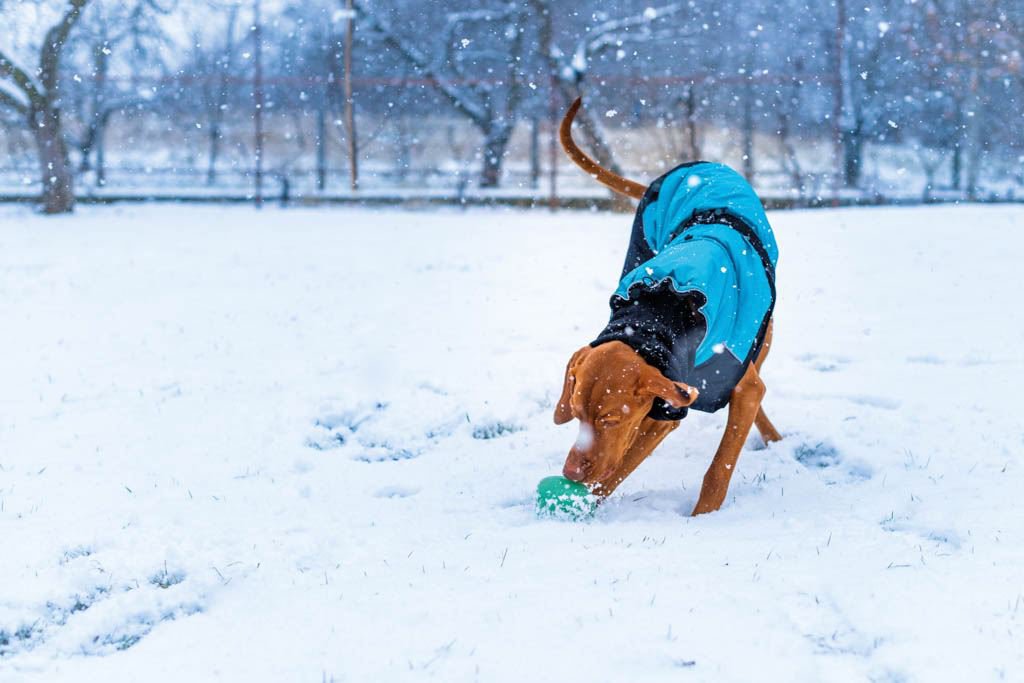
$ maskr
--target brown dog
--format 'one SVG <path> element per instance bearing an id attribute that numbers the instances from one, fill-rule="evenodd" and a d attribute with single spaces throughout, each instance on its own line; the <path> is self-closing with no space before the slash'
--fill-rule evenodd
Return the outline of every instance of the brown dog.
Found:
<path id="1" fill-rule="evenodd" d="M 678 419 L 670 419 L 697 403 L 703 390 L 671 379 L 639 351 L 646 348 L 633 339 L 633 327 L 624 327 L 627 335 L 608 341 L 598 341 L 575 352 L 567 366 L 563 388 L 554 413 L 555 424 L 563 424 L 575 418 L 580 421 L 579 437 L 570 451 L 562 472 L 567 478 L 587 484 L 596 495 L 607 496 L 679 425 Z M 693 515 L 714 511 L 723 504 L 741 450 L 754 423 L 766 442 L 782 439 L 760 406 L 766 390 L 759 373 L 771 343 L 771 306 L 763 316 L 760 332 L 744 362 L 736 360 L 734 378 L 727 386 L 728 421 L 722 440 L 706 474 Z M 571 138 L 571 124 L 580 103 L 577 99 L 562 121 L 561 142 L 568 156 L 595 179 L 619 193 L 644 201 L 640 209 L 652 200 L 652 189 L 613 174 L 600 166 L 581 151 Z M 694 347 L 702 335 L 682 334 L 673 351 L 678 357 L 689 357 L 693 369 Z M 705 320 L 695 315 L 676 325 L 687 331 Z M 658 319 L 678 317 L 677 311 L 654 311 Z M 674 299 L 658 299 L 654 306 L 674 306 Z M 771 293 L 774 305 L 774 263 L 770 264 Z M 724 399 L 711 408 L 696 407 L 712 412 L 725 403 Z M 709 332 L 710 326 L 698 328 L 703 333 Z M 627 271 L 632 264 L 627 256 Z M 715 353 L 722 354 L 720 343 Z"/>

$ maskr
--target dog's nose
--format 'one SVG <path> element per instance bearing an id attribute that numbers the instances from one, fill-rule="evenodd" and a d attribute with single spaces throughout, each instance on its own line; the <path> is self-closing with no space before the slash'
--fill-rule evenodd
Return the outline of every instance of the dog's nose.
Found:
<path id="1" fill-rule="evenodd" d="M 580 482 L 584 479 L 584 471 L 582 467 L 570 463 L 566 463 L 563 469 L 563 476 L 568 479 L 573 481 Z"/>
<path id="2" fill-rule="evenodd" d="M 563 476 L 573 481 L 580 482 L 585 478 L 586 462 L 583 458 L 574 452 L 570 452 L 563 468 Z"/>

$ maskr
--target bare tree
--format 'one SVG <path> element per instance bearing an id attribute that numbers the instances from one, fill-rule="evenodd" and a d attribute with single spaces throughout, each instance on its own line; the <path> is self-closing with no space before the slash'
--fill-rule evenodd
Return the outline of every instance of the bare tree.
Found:
<path id="1" fill-rule="evenodd" d="M 541 22 L 539 47 L 547 64 L 552 85 L 566 105 L 584 94 L 586 80 L 591 62 L 609 50 L 621 50 L 628 44 L 652 44 L 656 42 L 671 40 L 675 41 L 695 34 L 695 30 L 680 22 L 664 21 L 683 12 L 688 7 L 683 3 L 674 3 L 658 8 L 648 8 L 638 14 L 605 21 L 588 28 L 569 53 L 564 51 L 555 43 L 553 24 L 553 0 L 526 0 Z M 600 164 L 618 174 L 622 174 L 592 112 L 584 106 L 577 115 L 576 122 L 584 141 Z"/>
<path id="2" fill-rule="evenodd" d="M 700 117 L 700 99 L 697 94 L 698 89 L 696 82 L 684 86 L 682 93 L 665 104 L 654 106 L 655 120 L 650 132 L 650 136 L 656 148 L 663 151 L 666 158 L 673 161 L 686 160 L 698 160 L 702 158 L 702 150 L 698 121 Z"/>
<path id="3" fill-rule="evenodd" d="M 455 110 L 469 119 L 481 132 L 484 137 L 480 181 L 481 188 L 498 186 L 506 150 L 512 135 L 519 105 L 522 99 L 524 86 L 520 63 L 524 53 L 524 33 L 527 20 L 525 9 L 514 2 L 494 8 L 448 13 L 439 48 L 433 51 L 433 58 L 395 30 L 381 13 L 376 12 L 368 0 L 356 0 L 355 6 L 365 19 L 365 24 L 375 32 L 422 76 L 430 80 Z M 504 27 L 498 34 L 504 42 L 503 49 L 491 48 L 477 49 L 469 39 L 456 40 L 456 33 L 471 25 L 487 25 Z M 487 64 L 488 77 L 470 73 L 469 67 Z M 502 76 L 495 78 L 490 74 L 500 70 Z"/>
<path id="4" fill-rule="evenodd" d="M 68 0 L 67 7 L 59 20 L 47 30 L 40 49 L 38 67 L 32 72 L 14 62 L 13 57 L 0 50 L 0 103 L 19 113 L 31 130 L 37 147 L 41 172 L 43 212 L 50 214 L 68 213 L 74 210 L 73 174 L 71 170 L 61 117 L 61 95 L 59 87 L 59 76 L 62 51 L 72 30 L 78 22 L 90 0 Z M 14 86 L 14 92 L 1 87 L 4 82 Z"/>
<path id="5" fill-rule="evenodd" d="M 780 168 L 801 200 L 807 198 L 807 184 L 809 179 L 799 159 L 794 128 L 800 128 L 800 114 L 803 104 L 802 89 L 805 84 L 806 64 L 803 56 L 798 55 L 794 57 L 787 57 L 787 63 L 791 65 L 791 74 L 776 80 L 771 90 L 769 104 L 775 118 L 774 139 L 778 143 Z"/>
<path id="6" fill-rule="evenodd" d="M 997 144 L 990 130 L 1002 114 L 1002 109 L 1012 80 L 1019 79 L 1021 53 L 1024 52 L 1024 43 L 1020 33 L 1000 16 L 1000 5 L 993 0 L 971 4 L 970 9 L 975 13 L 968 27 L 968 44 L 971 49 L 971 56 L 967 61 L 970 71 L 969 90 L 972 100 L 966 130 L 969 146 L 967 162 L 967 191 L 971 200 L 979 196 L 983 162 Z M 1015 63 L 1008 55 L 1016 55 Z"/>
<path id="7" fill-rule="evenodd" d="M 139 93 L 134 76 L 147 66 L 159 62 L 159 48 L 167 43 L 166 36 L 153 18 L 155 14 L 165 14 L 170 10 L 151 0 L 134 3 L 95 3 L 65 46 L 63 92 L 66 138 L 79 153 L 78 166 L 79 177 L 94 170 L 96 185 L 105 185 L 105 141 L 107 128 L 115 114 L 133 107 L 137 109 L 146 101 Z M 119 71 L 133 74 L 129 82 L 115 77 Z"/>
<path id="8" fill-rule="evenodd" d="M 222 43 L 214 47 L 206 47 L 198 30 L 193 32 L 194 58 L 195 75 L 200 79 L 203 105 L 206 116 L 206 126 L 208 143 L 206 184 L 212 187 L 217 181 L 217 167 L 224 135 L 223 129 L 225 116 L 229 108 L 228 102 L 232 75 L 235 70 L 235 53 L 237 49 L 236 28 L 239 10 L 239 5 L 230 5 L 227 9 L 227 15 L 224 26 Z"/>
<path id="9" fill-rule="evenodd" d="M 784 86 L 777 88 L 774 93 L 774 107 L 777 117 L 776 138 L 780 146 L 781 154 L 780 166 L 801 199 L 806 198 L 806 180 L 793 139 L 792 122 L 795 117 L 793 112 L 799 105 L 799 93 L 800 83 L 799 79 L 793 79 L 787 92 Z"/>
<path id="10" fill-rule="evenodd" d="M 923 90 L 921 117 L 928 125 L 921 126 L 917 136 L 922 166 L 929 183 L 943 157 L 937 150 L 946 150 L 951 153 L 950 184 L 956 190 L 966 190 L 967 197 L 974 198 L 978 195 L 982 162 L 995 146 L 1020 139 L 1013 125 L 995 125 L 996 121 L 1006 121 L 1005 102 L 1013 101 L 1011 85 L 1020 83 L 1021 55 L 1024 50 L 1021 30 L 1007 4 L 993 0 L 929 0 L 918 7 L 913 22 L 916 30 L 908 35 L 907 41 L 917 72 L 915 80 Z M 1005 130 L 1008 139 L 997 141 Z"/>
<path id="11" fill-rule="evenodd" d="M 685 129 L 685 146 L 680 158 L 694 160 L 700 159 L 702 154 L 697 125 L 698 113 L 696 85 L 692 83 L 685 88 L 684 95 L 678 99 L 683 110 L 683 117 Z"/>
<path id="12" fill-rule="evenodd" d="M 854 16 L 846 18 L 843 28 L 844 48 L 840 58 L 839 73 L 841 105 L 839 120 L 843 164 L 842 175 L 844 185 L 851 189 L 860 185 L 865 143 L 872 138 L 881 141 L 890 138 L 898 128 L 898 120 L 902 118 L 898 93 L 905 87 L 902 81 L 912 76 L 912 65 L 906 57 L 907 34 L 913 31 L 913 5 L 899 0 L 871 0 L 870 4 Z"/>
<path id="13" fill-rule="evenodd" d="M 97 186 L 105 183 L 105 170 L 103 134 L 117 105 L 111 103 L 108 93 L 110 50 L 111 43 L 105 21 L 101 26 L 95 41 L 91 46 L 92 67 L 93 71 L 87 102 L 82 104 L 82 112 L 85 123 L 85 130 L 75 144 L 80 154 L 79 173 L 84 174 L 93 169 L 92 159 L 94 150 L 96 155 L 95 169 Z"/>

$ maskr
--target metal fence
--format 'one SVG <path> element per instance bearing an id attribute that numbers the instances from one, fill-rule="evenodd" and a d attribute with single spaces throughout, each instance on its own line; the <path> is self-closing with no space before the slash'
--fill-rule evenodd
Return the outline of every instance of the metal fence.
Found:
<path id="1" fill-rule="evenodd" d="M 72 147 L 77 196 L 83 201 L 146 200 L 337 202 L 501 203 L 554 206 L 590 205 L 606 201 L 607 193 L 565 160 L 557 146 L 557 119 L 563 105 L 538 98 L 524 108 L 506 150 L 498 187 L 479 187 L 483 135 L 478 128 L 453 113 L 427 79 L 356 79 L 354 88 L 360 189 L 353 190 L 351 159 L 352 141 L 339 99 L 326 92 L 339 86 L 323 79 L 292 77 L 264 79 L 260 117 L 254 116 L 251 82 L 244 78 L 218 79 L 220 107 L 209 99 L 210 78 L 179 76 L 129 84 L 161 94 L 145 104 L 127 103 L 112 109 L 99 145 L 85 151 Z M 598 113 L 602 135 L 626 175 L 647 180 L 698 153 L 703 158 L 726 162 L 745 172 L 768 204 L 779 206 L 976 199 L 1011 201 L 1024 194 L 1024 175 L 1015 156 L 989 166 L 990 173 L 972 193 L 958 187 L 952 176 L 953 159 L 947 152 L 923 149 L 897 137 L 864 146 L 864 180 L 858 188 L 841 189 L 834 120 L 829 119 L 831 81 L 825 78 L 797 84 L 797 75 L 772 75 L 726 79 L 699 76 L 650 78 L 609 77 L 588 104 Z M 15 123 L 0 127 L 0 145 L 8 160 L 0 166 L 0 200 L 32 201 L 38 190 L 40 173 L 29 133 Z M 780 88 L 800 88 L 802 120 L 778 104 Z M 68 116 L 69 140 L 80 138 L 85 123 Z"/>

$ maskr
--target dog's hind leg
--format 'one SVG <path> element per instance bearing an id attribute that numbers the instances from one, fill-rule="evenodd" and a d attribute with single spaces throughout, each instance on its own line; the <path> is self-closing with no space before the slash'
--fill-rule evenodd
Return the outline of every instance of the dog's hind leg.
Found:
<path id="1" fill-rule="evenodd" d="M 725 499 L 730 481 L 741 451 L 758 414 L 761 401 L 765 393 L 765 387 L 759 376 L 755 365 L 751 364 L 737 386 L 733 390 L 729 405 L 727 424 L 720 445 L 704 478 L 700 495 L 692 515 L 701 514 L 718 510 Z"/>
<path id="2" fill-rule="evenodd" d="M 765 444 L 783 440 L 781 435 L 769 419 L 762 406 L 758 408 L 755 420 L 755 424 Z M 754 363 L 759 373 L 766 358 L 771 345 L 774 321 L 772 320 L 768 324 L 763 345 Z"/>
<path id="3" fill-rule="evenodd" d="M 774 426 L 765 413 L 763 407 L 759 407 L 755 420 L 755 424 L 765 444 L 782 440 L 782 436 Z"/>

